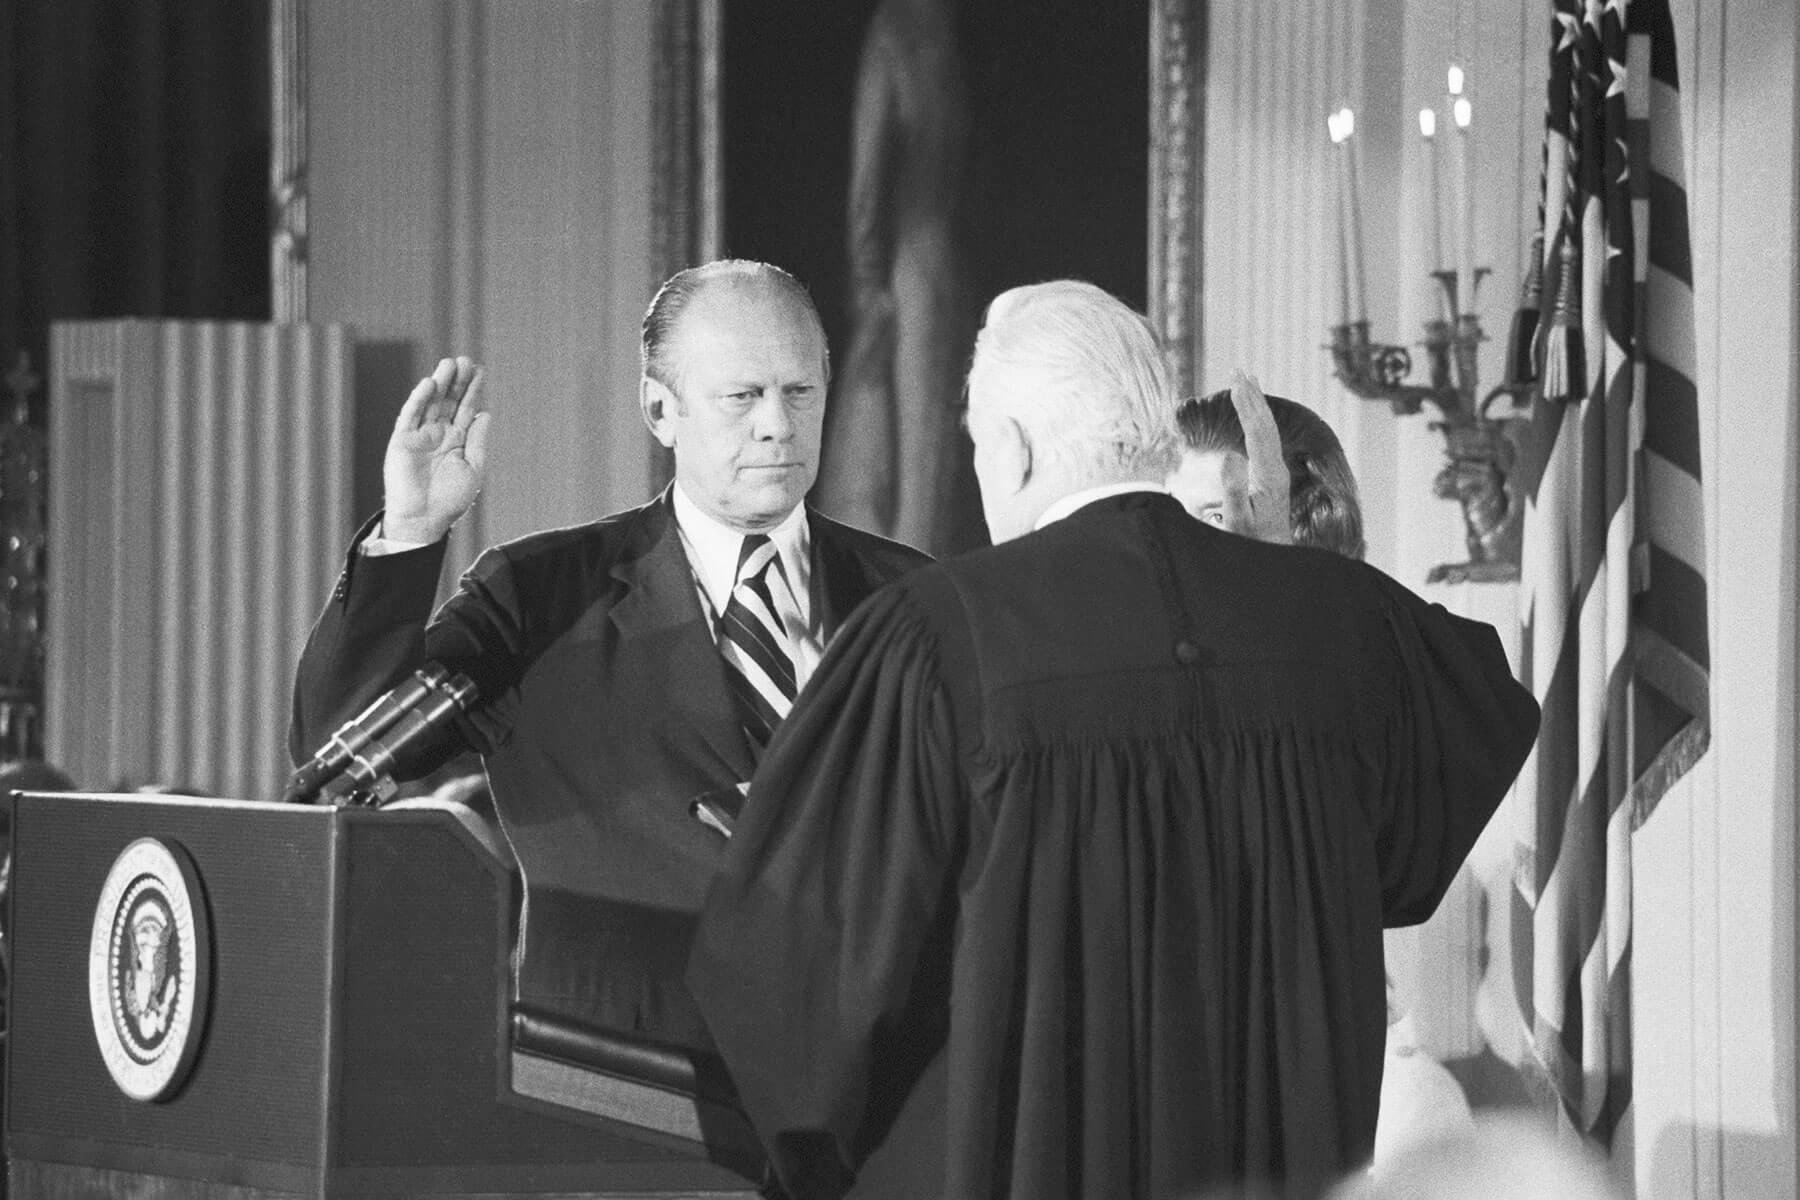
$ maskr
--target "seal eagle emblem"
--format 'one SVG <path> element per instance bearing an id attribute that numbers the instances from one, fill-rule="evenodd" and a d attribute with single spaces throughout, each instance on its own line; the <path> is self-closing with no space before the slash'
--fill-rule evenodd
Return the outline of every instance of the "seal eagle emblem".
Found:
<path id="1" fill-rule="evenodd" d="M 142 837 L 125 847 L 110 869 L 96 907 L 89 949 L 89 1007 L 101 1056 L 115 1082 L 126 1095 L 145 1102 L 172 1096 L 193 1064 L 203 1030 L 211 949 L 198 877 L 180 845 Z"/>

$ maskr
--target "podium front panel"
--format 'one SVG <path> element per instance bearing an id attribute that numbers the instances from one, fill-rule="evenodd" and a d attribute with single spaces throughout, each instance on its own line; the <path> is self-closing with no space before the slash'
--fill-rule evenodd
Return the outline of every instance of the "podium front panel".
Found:
<path id="1" fill-rule="evenodd" d="M 498 1017 L 510 1011 L 510 912 L 498 901 L 501 883 L 471 850 L 460 828 L 431 812 L 347 812 L 343 854 L 345 924 L 341 955 L 347 987 L 340 1005 L 341 1057 L 331 1160 L 342 1178 L 354 1178 L 376 1190 L 407 1191 L 417 1180 L 480 1180 L 497 1192 L 512 1167 L 531 1166 L 536 1177 L 576 1180 L 621 1191 L 712 1188 L 742 1189 L 745 1180 L 707 1162 L 699 1147 L 614 1123 L 548 1118 L 542 1105 L 516 1105 L 507 1094 L 511 1059 L 509 1024 Z"/>
<path id="2" fill-rule="evenodd" d="M 234 1182 L 275 1189 L 303 1188 L 315 1173 L 324 1138 L 332 983 L 332 812 L 299 807 L 145 797 L 104 799 L 21 795 L 14 814 L 12 922 L 13 974 L 6 1125 L 14 1155 L 89 1162 L 102 1146 L 105 1164 L 119 1170 L 220 1174 Z M 211 990 L 197 1058 L 185 1083 L 166 1101 L 132 1100 L 115 1084 L 102 1057 L 88 1003 L 89 946 L 97 904 L 113 864 L 127 845 L 146 834 L 183 848 L 196 869 L 211 931 Z"/>
<path id="3" fill-rule="evenodd" d="M 15 1181 L 86 1180 L 62 1195 L 106 1195 L 106 1179 L 137 1179 L 145 1196 L 592 1195 L 751 1196 L 742 1149 L 714 1148 L 655 1129 L 551 1104 L 515 1090 L 510 1029 L 512 884 L 508 870 L 454 815 L 440 810 L 380 812 L 161 797 L 23 795 L 14 806 L 13 970 L 5 1121 Z M 108 1071 L 89 1006 L 89 944 L 108 879 L 123 850 L 148 836 L 191 860 L 194 898 L 210 925 L 209 989 L 192 1068 L 164 1099 L 132 1099 Z"/>

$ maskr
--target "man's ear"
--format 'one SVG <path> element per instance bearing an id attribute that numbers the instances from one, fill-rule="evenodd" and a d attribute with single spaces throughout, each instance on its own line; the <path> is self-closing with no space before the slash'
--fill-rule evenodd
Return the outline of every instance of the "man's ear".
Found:
<path id="1" fill-rule="evenodd" d="M 1028 432 L 1014 419 L 1006 416 L 1002 429 L 1002 463 L 1006 473 L 1004 477 L 1015 493 L 1023 490 L 1032 481 L 1034 465 L 1032 444 Z"/>
<path id="2" fill-rule="evenodd" d="M 660 382 L 646 376 L 640 380 L 640 411 L 647 426 L 659 442 L 666 448 L 674 448 L 675 436 L 671 418 L 678 402 L 671 389 Z"/>

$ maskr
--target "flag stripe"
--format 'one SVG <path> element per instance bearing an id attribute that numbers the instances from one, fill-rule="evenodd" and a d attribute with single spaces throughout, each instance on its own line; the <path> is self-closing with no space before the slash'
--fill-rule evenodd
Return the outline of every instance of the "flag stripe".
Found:
<path id="1" fill-rule="evenodd" d="M 1656 693 L 1662 701 L 1672 704 L 1688 715 L 1707 702 L 1708 675 L 1705 665 L 1694 661 L 1673 643 L 1656 635 L 1653 631 L 1640 631 L 1634 646 L 1634 663 L 1639 693 Z"/>
<path id="2" fill-rule="evenodd" d="M 1692 272 L 1691 249 L 1686 212 L 1686 191 L 1680 184 L 1660 174 L 1651 173 L 1647 191 L 1654 217 L 1649 244 L 1650 263 L 1654 267 L 1666 272 L 1691 288 Z M 1692 340 L 1691 326 L 1685 340 Z"/>
<path id="3" fill-rule="evenodd" d="M 1645 362 L 1645 408 L 1644 445 L 1673 466 L 1698 480 L 1701 475 L 1698 440 L 1699 420 L 1697 393 L 1693 381 L 1668 364 L 1656 359 Z"/>
<path id="4" fill-rule="evenodd" d="M 1636 622 L 1645 630 L 1653 632 L 1705 670 L 1709 667 L 1706 631 L 1706 583 L 1703 575 L 1661 547 L 1653 545 L 1649 549 L 1649 571 L 1653 586 L 1637 598 Z M 1705 708 L 1696 711 L 1704 715 Z"/>
<path id="5" fill-rule="evenodd" d="M 1678 561 L 1695 580 L 1695 587 L 1687 590 L 1688 600 L 1698 602 L 1702 622 L 1696 630 L 1704 642 L 1704 604 L 1705 530 L 1699 519 L 1703 502 L 1703 490 L 1696 476 L 1647 448 L 1641 457 L 1641 491 L 1644 498 L 1642 518 L 1655 537 L 1647 551 L 1651 556 L 1666 555 Z"/>
<path id="6" fill-rule="evenodd" d="M 1648 86 L 1647 120 L 1650 127 L 1650 136 L 1647 149 L 1648 172 L 1678 186 L 1681 179 L 1685 178 L 1686 167 L 1681 157 L 1683 139 L 1679 136 L 1681 119 L 1679 90 L 1668 81 L 1652 78 Z"/>
<path id="7" fill-rule="evenodd" d="M 1577 628 L 1572 622 L 1565 628 L 1565 638 L 1552 661 L 1548 686 L 1539 697 L 1542 730 L 1555 730 L 1558 736 L 1540 736 L 1536 752 L 1539 805 L 1536 820 L 1534 891 L 1541 896 L 1561 855 L 1566 798 L 1575 792 L 1578 771 L 1576 739 L 1571 736 L 1578 701 Z"/>
<path id="8" fill-rule="evenodd" d="M 1644 281 L 1640 300 L 1649 309 L 1644 315 L 1644 336 L 1649 345 L 1645 359 L 1678 373 L 1680 381 L 1659 381 L 1657 395 L 1672 388 L 1691 403 L 1695 370 L 1694 347 L 1691 331 L 1694 327 L 1693 292 L 1691 286 L 1676 273 L 1666 271 L 1653 263 Z"/>
<path id="9" fill-rule="evenodd" d="M 1648 73 L 1651 77 L 1672 87 L 1678 87 L 1678 57 L 1672 14 L 1667 0 L 1654 0 L 1650 2 L 1631 3 L 1627 15 L 1627 30 L 1634 34 L 1643 33 L 1649 37 Z"/>

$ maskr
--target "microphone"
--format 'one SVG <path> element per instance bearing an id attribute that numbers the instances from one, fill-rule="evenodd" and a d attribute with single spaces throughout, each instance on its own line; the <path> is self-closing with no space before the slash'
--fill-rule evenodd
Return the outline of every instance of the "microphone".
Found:
<path id="1" fill-rule="evenodd" d="M 333 798 L 344 803 L 380 802 L 393 792 L 392 775 L 415 761 L 416 752 L 426 750 L 436 737 L 472 706 L 479 691 L 468 677 L 458 673 L 432 685 L 423 699 L 399 716 L 382 734 L 368 740 L 350 759 L 338 779 L 333 781 Z"/>
<path id="2" fill-rule="evenodd" d="M 337 777 L 364 746 L 384 733 L 431 692 L 449 679 L 449 672 L 434 661 L 414 672 L 412 676 L 375 700 L 360 714 L 334 732 L 312 757 L 295 772 L 284 794 L 284 801 L 307 802 L 313 799 L 326 784 Z"/>

